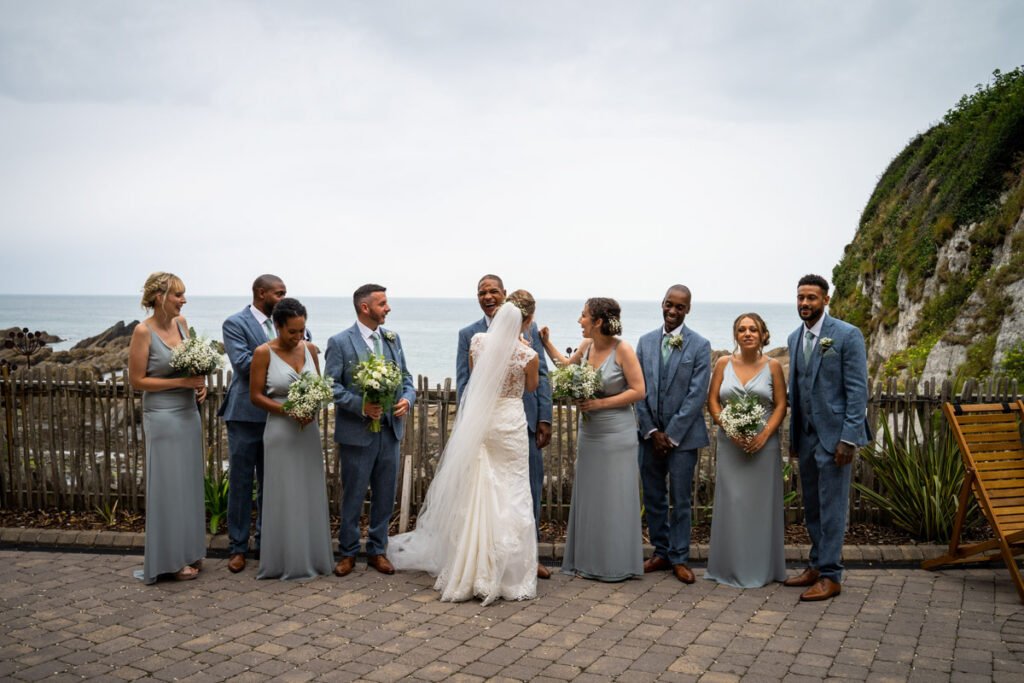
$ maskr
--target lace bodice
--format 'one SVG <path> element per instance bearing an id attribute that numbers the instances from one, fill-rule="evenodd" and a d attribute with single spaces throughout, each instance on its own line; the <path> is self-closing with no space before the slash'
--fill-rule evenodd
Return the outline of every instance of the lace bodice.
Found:
<path id="1" fill-rule="evenodd" d="M 525 367 L 537 354 L 533 349 L 521 344 L 517 344 L 514 349 L 503 382 L 501 393 L 501 398 L 521 398 L 525 390 Z M 470 354 L 475 363 L 488 338 L 487 333 L 479 333 L 473 336 L 470 345 Z"/>

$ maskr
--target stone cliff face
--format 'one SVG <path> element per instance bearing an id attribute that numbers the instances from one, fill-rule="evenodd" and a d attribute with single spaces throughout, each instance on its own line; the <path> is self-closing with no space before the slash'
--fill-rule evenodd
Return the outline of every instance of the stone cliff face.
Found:
<path id="1" fill-rule="evenodd" d="M 1018 69 L 1006 74 L 996 73 L 992 83 L 963 98 L 933 129 L 914 138 L 883 174 L 862 215 L 857 234 L 832 274 L 836 285 L 831 311 L 862 328 L 868 341 L 869 364 L 873 377 L 908 376 L 941 379 L 999 374 L 1002 359 L 1024 341 L 1024 72 Z"/>

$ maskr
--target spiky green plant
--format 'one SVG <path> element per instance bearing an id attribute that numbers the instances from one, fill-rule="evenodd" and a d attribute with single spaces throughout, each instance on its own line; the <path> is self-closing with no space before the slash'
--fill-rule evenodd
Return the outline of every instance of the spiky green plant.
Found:
<path id="1" fill-rule="evenodd" d="M 857 482 L 853 485 L 868 500 L 876 504 L 890 515 L 894 525 L 907 531 L 920 540 L 943 543 L 950 539 L 959 503 L 959 494 L 964 478 L 964 469 L 957 445 L 943 422 L 940 414 L 933 415 L 935 439 L 924 439 L 910 429 L 905 437 L 893 434 L 886 419 L 882 420 L 882 441 L 862 448 L 861 455 L 871 468 L 880 487 L 879 492 Z M 972 497 L 965 523 L 966 529 L 976 525 L 980 522 L 980 510 Z"/>
<path id="2" fill-rule="evenodd" d="M 217 533 L 222 522 L 226 518 L 228 507 L 228 496 L 229 480 L 227 475 L 215 473 L 206 475 L 204 481 L 205 506 L 209 519 L 209 531 L 212 535 Z"/>

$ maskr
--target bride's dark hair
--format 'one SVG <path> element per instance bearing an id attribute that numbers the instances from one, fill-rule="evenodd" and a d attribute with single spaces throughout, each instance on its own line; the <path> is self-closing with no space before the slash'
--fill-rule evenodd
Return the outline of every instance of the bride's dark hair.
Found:
<path id="1" fill-rule="evenodd" d="M 622 328 L 620 317 L 621 315 L 621 308 L 615 299 L 610 298 L 600 297 L 589 298 L 585 303 L 585 306 L 592 319 L 602 319 L 602 324 L 600 330 L 602 334 L 612 336 L 621 334 Z"/>

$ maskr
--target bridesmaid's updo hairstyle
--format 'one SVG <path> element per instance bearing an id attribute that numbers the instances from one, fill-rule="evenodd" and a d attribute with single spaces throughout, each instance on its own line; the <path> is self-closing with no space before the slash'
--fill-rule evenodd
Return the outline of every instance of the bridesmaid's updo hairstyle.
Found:
<path id="1" fill-rule="evenodd" d="M 307 313 L 306 309 L 297 299 L 285 297 L 280 300 L 275 306 L 271 316 L 274 323 L 277 328 L 281 328 L 291 319 L 295 317 L 307 318 Z"/>
<path id="2" fill-rule="evenodd" d="M 179 295 L 185 291 L 185 286 L 182 280 L 177 276 L 171 273 L 159 271 L 149 275 L 145 282 L 142 292 L 141 306 L 145 309 L 150 310 L 155 310 L 157 297 L 172 292 Z"/>
<path id="3" fill-rule="evenodd" d="M 509 294 L 506 301 L 517 307 L 521 312 L 523 320 L 534 314 L 536 307 L 536 303 L 534 297 L 526 290 L 522 289 L 518 289 Z"/>
<path id="4" fill-rule="evenodd" d="M 600 330 L 602 334 L 610 336 L 616 336 L 622 333 L 622 326 L 620 318 L 621 314 L 621 308 L 617 302 L 613 298 L 598 297 L 587 299 L 585 306 L 592 319 L 602 319 L 602 324 Z"/>
<path id="5" fill-rule="evenodd" d="M 742 314 L 735 319 L 733 326 L 733 330 L 734 342 L 737 335 L 737 331 L 741 321 L 745 318 L 749 318 L 753 320 L 761 335 L 761 349 L 765 348 L 768 344 L 770 340 L 770 334 L 763 318 L 759 314 L 752 312 Z"/>

